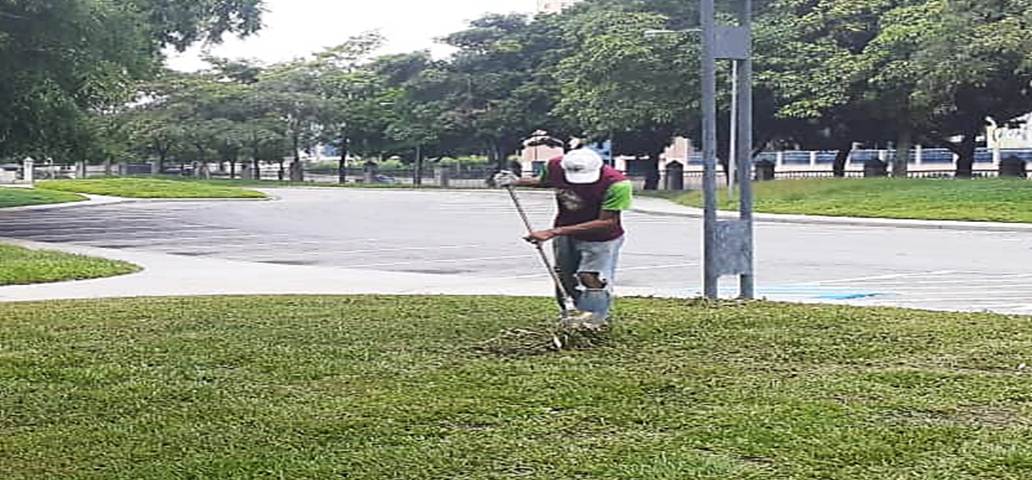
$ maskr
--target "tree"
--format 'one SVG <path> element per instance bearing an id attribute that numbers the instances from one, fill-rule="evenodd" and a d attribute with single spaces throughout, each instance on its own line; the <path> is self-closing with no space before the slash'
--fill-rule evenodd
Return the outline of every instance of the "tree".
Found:
<path id="1" fill-rule="evenodd" d="M 972 177 L 977 138 L 985 134 L 986 118 L 992 118 L 1001 123 L 1032 111 L 1032 45 L 1028 33 L 1032 28 L 1032 0 L 1004 0 L 988 1 L 952 0 L 940 5 L 939 20 L 924 35 L 921 48 L 915 56 L 914 62 L 920 75 L 915 96 L 931 113 L 927 126 L 923 129 L 922 137 L 931 143 L 944 146 L 958 155 L 957 177 Z"/>
<path id="2" fill-rule="evenodd" d="M 89 138 L 87 117 L 99 109 L 119 105 L 131 98 L 134 81 L 150 77 L 162 58 L 161 51 L 167 44 L 181 49 L 200 39 L 218 41 L 224 33 L 250 34 L 260 27 L 261 0 L 196 0 L 177 2 L 150 0 L 69 0 L 57 2 L 0 2 L 0 63 L 5 67 L 0 73 L 0 156 L 27 154 L 46 156 L 71 154 L 69 146 L 81 152 L 86 146 L 67 140 Z"/>
<path id="3" fill-rule="evenodd" d="M 1027 41 L 1029 0 L 1006 0 L 989 2 L 920 0 L 893 1 L 855 0 L 836 2 L 814 2 L 807 0 L 776 0 L 759 21 L 758 52 L 763 65 L 758 69 L 761 81 L 771 83 L 774 94 L 781 97 L 779 117 L 804 121 L 792 137 L 840 145 L 840 154 L 834 170 L 841 175 L 853 141 L 882 142 L 896 140 L 895 174 L 905 176 L 911 146 L 917 139 L 949 148 L 959 155 L 958 176 L 970 176 L 978 136 L 984 132 L 985 117 L 1010 118 L 1032 109 L 1029 99 L 1029 58 L 1032 42 Z"/>
<path id="4" fill-rule="evenodd" d="M 572 124 L 580 127 L 587 136 L 598 139 L 613 138 L 615 153 L 649 158 L 646 189 L 657 189 L 659 181 L 659 157 L 676 134 L 685 134 L 691 129 L 689 109 L 698 105 L 698 75 L 690 72 L 698 72 L 698 45 L 675 34 L 653 38 L 646 37 L 645 31 L 666 28 L 670 18 L 654 13 L 607 11 L 585 11 L 581 15 L 572 16 L 565 26 L 565 36 L 573 47 L 573 53 L 559 64 L 557 75 L 562 87 L 562 98 L 555 110 Z"/>
<path id="5" fill-rule="evenodd" d="M 487 151 L 489 158 L 500 168 L 505 168 L 508 157 L 520 149 L 524 140 L 537 130 L 545 128 L 558 135 L 564 129 L 562 120 L 551 114 L 558 101 L 558 82 L 554 79 L 552 66 L 561 58 L 556 54 L 565 46 L 556 29 L 556 20 L 543 19 L 533 22 L 521 15 L 488 15 L 471 23 L 470 28 L 446 37 L 445 42 L 459 49 L 450 62 L 426 77 L 424 87 L 447 92 L 439 106 L 446 106 L 445 121 Z"/>
<path id="6" fill-rule="evenodd" d="M 293 157 L 289 177 L 292 182 L 303 182 L 303 167 L 300 156 L 301 150 L 310 148 L 314 145 L 321 134 L 321 127 L 330 107 L 326 99 L 319 94 L 318 76 L 309 63 L 302 61 L 295 61 L 273 66 L 263 73 L 255 87 L 262 103 L 272 115 L 280 121 L 289 139 Z M 284 178 L 283 158 L 279 159 L 280 167 L 280 180 Z"/>
<path id="7" fill-rule="evenodd" d="M 386 139 L 390 108 L 393 104 L 395 95 L 390 86 L 391 80 L 380 74 L 378 67 L 371 64 L 371 55 L 384 44 L 384 38 L 377 33 L 366 33 L 350 38 L 347 42 L 319 53 L 309 67 L 315 72 L 318 93 L 326 100 L 326 111 L 321 115 L 323 124 L 321 140 L 335 146 L 341 154 L 338 170 L 340 183 L 346 183 L 347 163 L 350 154 L 360 151 L 367 155 L 370 150 L 382 149 Z M 388 63 L 388 59 L 381 59 L 380 63 Z"/>

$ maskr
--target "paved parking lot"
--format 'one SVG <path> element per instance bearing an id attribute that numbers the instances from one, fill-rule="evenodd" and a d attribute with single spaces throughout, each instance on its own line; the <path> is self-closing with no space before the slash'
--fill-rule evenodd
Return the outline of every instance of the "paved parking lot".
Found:
<path id="1" fill-rule="evenodd" d="M 531 248 L 520 240 L 521 224 L 504 192 L 456 192 L 338 189 L 284 189 L 271 191 L 277 202 L 145 202 L 42 211 L 0 212 L 0 237 L 118 249 L 128 249 L 199 258 L 213 258 L 281 265 L 300 265 L 494 279 L 509 278 L 548 281 Z M 780 224 L 760 224 L 757 233 L 760 294 L 773 299 L 834 302 L 957 310 L 983 310 L 1032 314 L 1032 233 Z M 700 222 L 696 219 L 629 213 L 626 220 L 629 233 L 618 281 L 624 293 L 692 296 L 700 292 Z M 523 195 L 535 223 L 546 226 L 554 209 L 548 194 L 528 193 Z M 728 278 L 726 295 L 733 295 L 733 281 Z"/>

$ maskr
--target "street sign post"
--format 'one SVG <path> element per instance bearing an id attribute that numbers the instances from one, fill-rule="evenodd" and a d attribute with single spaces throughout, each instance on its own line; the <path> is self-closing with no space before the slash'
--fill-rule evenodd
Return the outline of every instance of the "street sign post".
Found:
<path id="1" fill-rule="evenodd" d="M 700 17 L 702 28 L 702 93 L 705 214 L 704 219 L 704 295 L 712 300 L 719 297 L 719 281 L 722 276 L 740 276 L 740 297 L 747 299 L 755 298 L 753 197 L 752 186 L 753 157 L 752 152 L 752 33 L 751 28 L 752 0 L 743 0 L 738 15 L 738 26 L 717 25 L 714 0 L 701 0 Z M 720 220 L 718 216 L 717 161 L 717 116 L 716 97 L 717 93 L 716 64 L 717 60 L 732 60 L 735 73 L 736 102 L 734 116 L 736 120 L 731 137 L 736 144 L 730 150 L 736 155 L 734 171 L 729 173 L 737 176 L 739 186 L 740 210 L 738 220 Z"/>

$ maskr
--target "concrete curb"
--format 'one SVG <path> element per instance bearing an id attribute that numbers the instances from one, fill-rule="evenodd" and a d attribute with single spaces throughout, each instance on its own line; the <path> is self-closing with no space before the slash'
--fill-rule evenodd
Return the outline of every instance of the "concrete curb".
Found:
<path id="1" fill-rule="evenodd" d="M 51 204 L 34 205 L 17 207 L 0 208 L 0 214 L 7 212 L 40 211 L 61 210 L 79 208 L 127 203 L 131 202 L 134 199 L 128 199 L 117 197 L 112 197 L 83 194 L 77 194 L 86 197 L 86 200 L 81 201 Z"/>
<path id="2" fill-rule="evenodd" d="M 452 187 L 448 188 L 428 187 L 395 187 L 385 188 L 351 187 L 344 187 L 329 185 L 324 186 L 287 186 L 277 187 L 273 186 L 251 187 L 241 187 L 260 191 L 267 194 L 271 191 L 283 189 L 314 191 L 328 191 L 339 190 L 373 192 L 422 193 L 492 193 L 506 194 L 505 189 L 493 188 L 460 188 Z M 541 194 L 554 195 L 553 191 L 549 189 L 520 188 L 516 191 L 521 194 Z"/>
<path id="3" fill-rule="evenodd" d="M 182 203 L 205 202 L 258 202 L 275 201 L 280 199 L 280 197 L 272 195 L 266 192 L 262 192 L 267 196 L 264 198 L 123 198 L 124 203 Z"/>
<path id="4" fill-rule="evenodd" d="M 43 211 L 71 209 L 133 203 L 171 203 L 248 202 L 278 201 L 282 198 L 269 192 L 262 192 L 266 198 L 140 198 L 114 197 L 77 193 L 87 198 L 84 201 L 14 207 L 0 208 L 0 215 L 4 212 Z"/>
<path id="5" fill-rule="evenodd" d="M 778 214 L 756 214 L 755 219 L 759 223 L 870 227 L 965 231 L 1022 233 L 1032 233 L 1032 224 L 988 222 L 943 221 L 842 217 L 832 217 Z M 689 207 L 684 207 L 665 200 L 654 199 L 671 204 L 663 207 L 649 206 L 645 207 L 637 206 L 632 209 L 633 212 L 650 215 L 689 218 L 703 218 L 703 210 Z M 722 211 L 719 217 L 728 219 L 737 218 L 737 213 Z"/>

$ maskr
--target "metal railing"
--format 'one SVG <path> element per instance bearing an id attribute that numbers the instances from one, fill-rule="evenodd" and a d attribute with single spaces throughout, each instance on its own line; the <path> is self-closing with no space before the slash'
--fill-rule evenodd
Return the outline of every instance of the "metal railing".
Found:
<path id="1" fill-rule="evenodd" d="M 454 165 L 445 167 L 427 165 L 417 183 L 414 168 L 390 169 L 377 169 L 374 173 L 360 167 L 350 167 L 345 171 L 348 184 L 372 183 L 385 186 L 396 186 L 438 188 L 443 187 L 467 189 L 489 188 L 489 180 L 496 171 L 495 167 Z M 774 167 L 774 180 L 823 178 L 834 178 L 832 163 L 835 152 L 802 152 L 790 153 L 765 152 L 758 155 L 757 161 L 771 161 L 781 157 L 782 163 Z M 908 178 L 956 178 L 956 170 L 951 152 L 948 161 L 943 149 L 923 149 L 922 164 L 909 169 Z M 108 176 L 108 168 L 103 165 L 90 165 L 85 168 L 75 165 L 37 165 L 33 172 L 36 180 L 91 177 Z M 673 170 L 661 171 L 658 180 L 659 189 L 675 188 L 679 185 L 686 189 L 700 188 L 702 182 L 703 170 L 690 162 L 683 171 Z M 884 151 L 868 150 L 856 150 L 843 175 L 847 178 L 865 177 L 865 171 L 856 159 L 889 159 Z M 315 184 L 338 184 L 341 179 L 337 168 L 305 168 L 303 182 Z M 289 180 L 289 163 L 283 163 L 283 178 L 280 177 L 280 164 L 276 162 L 261 162 L 261 179 L 266 181 Z M 148 163 L 112 164 L 110 174 L 149 175 L 152 165 Z M 161 174 L 193 177 L 196 165 L 167 162 Z M 1032 150 L 1003 150 L 998 154 L 982 148 L 982 159 L 986 153 L 1004 160 L 1012 156 L 1032 163 Z M 991 178 L 1000 176 L 1000 170 L 995 164 L 975 163 L 974 178 Z M 208 168 L 211 178 L 230 178 L 229 165 L 212 163 Z M 25 177 L 17 164 L 6 165 L 2 180 L 13 176 L 15 182 Z M 639 172 L 633 172 L 628 176 L 637 188 L 644 188 L 648 179 Z M 240 162 L 235 169 L 235 178 L 245 178 L 244 167 L 250 168 L 250 162 Z M 800 161 L 805 157 L 809 165 L 787 165 L 783 160 Z M 717 169 L 718 183 L 728 183 L 721 167 Z M 673 175 L 681 175 L 681 182 L 672 181 Z M 523 171 L 525 177 L 533 174 L 529 171 Z M 446 172 L 446 179 L 440 174 Z"/>

